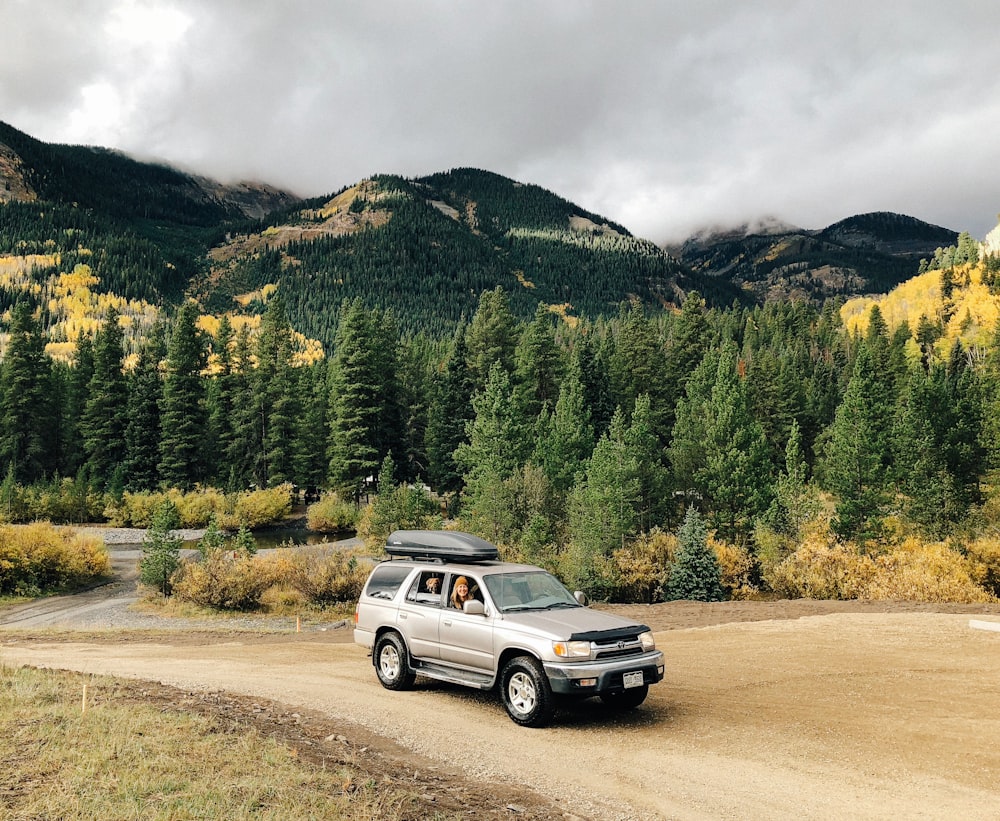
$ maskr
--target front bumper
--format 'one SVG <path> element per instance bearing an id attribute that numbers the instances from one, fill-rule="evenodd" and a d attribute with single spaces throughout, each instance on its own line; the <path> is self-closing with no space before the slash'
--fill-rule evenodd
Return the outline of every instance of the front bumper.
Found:
<path id="1" fill-rule="evenodd" d="M 543 666 L 554 693 L 566 694 L 596 695 L 601 693 L 623 691 L 623 674 L 642 671 L 644 685 L 656 684 L 664 678 L 664 657 L 661 651 L 657 650 L 649 653 L 611 661 L 587 661 L 575 663 L 565 662 L 544 662 Z"/>

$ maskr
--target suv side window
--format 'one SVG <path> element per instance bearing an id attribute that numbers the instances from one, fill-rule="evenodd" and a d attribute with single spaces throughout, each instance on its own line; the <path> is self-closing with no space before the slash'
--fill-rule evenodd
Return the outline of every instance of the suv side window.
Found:
<path id="1" fill-rule="evenodd" d="M 372 573 L 366 586 L 365 593 L 369 597 L 387 600 L 393 599 L 400 586 L 413 569 L 411 566 L 387 563 L 377 567 Z"/>
<path id="2" fill-rule="evenodd" d="M 424 571 L 417 575 L 406 594 L 406 601 L 436 606 L 440 606 L 443 583 L 443 573 L 439 571 Z"/>

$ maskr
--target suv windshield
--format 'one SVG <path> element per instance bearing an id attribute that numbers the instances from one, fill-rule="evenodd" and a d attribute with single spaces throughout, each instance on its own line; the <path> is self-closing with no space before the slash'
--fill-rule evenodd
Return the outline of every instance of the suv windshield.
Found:
<path id="1" fill-rule="evenodd" d="M 581 606 L 565 586 L 552 575 L 544 571 L 520 572 L 492 574 L 485 576 L 485 585 L 500 612 L 506 612 L 577 607 Z"/>

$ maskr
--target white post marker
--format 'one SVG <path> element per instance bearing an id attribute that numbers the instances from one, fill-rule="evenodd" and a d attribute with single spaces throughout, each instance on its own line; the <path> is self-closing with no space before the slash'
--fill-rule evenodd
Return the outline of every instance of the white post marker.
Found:
<path id="1" fill-rule="evenodd" d="M 970 620 L 969 625 L 971 628 L 991 631 L 1000 632 L 1000 622 L 995 622 L 976 620 Z"/>

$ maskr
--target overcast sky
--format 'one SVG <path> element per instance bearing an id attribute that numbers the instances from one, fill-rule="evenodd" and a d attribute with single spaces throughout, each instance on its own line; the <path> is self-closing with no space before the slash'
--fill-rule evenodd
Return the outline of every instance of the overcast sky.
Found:
<path id="1" fill-rule="evenodd" d="M 984 0 L 681 1 L 475 0 L 0 0 L 0 119 L 44 141 L 108 146 L 227 181 L 256 178 L 307 196 L 329 193 L 377 172 L 416 176 L 470 165 L 543 186 L 656 242 L 679 240 L 704 226 L 737 224 L 770 216 L 807 228 L 819 228 L 853 214 L 883 210 L 904 213 L 980 237 L 996 224 L 1000 200 L 1000 3 Z"/>

